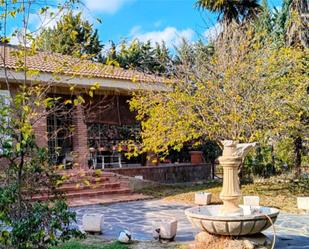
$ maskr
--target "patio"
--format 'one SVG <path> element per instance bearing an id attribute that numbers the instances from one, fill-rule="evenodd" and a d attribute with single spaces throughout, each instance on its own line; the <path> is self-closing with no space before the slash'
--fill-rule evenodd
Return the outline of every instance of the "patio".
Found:
<path id="1" fill-rule="evenodd" d="M 152 200 L 150 201 L 139 201 L 135 202 L 119 203 L 105 206 L 101 205 L 94 205 L 72 208 L 77 214 L 77 222 L 79 227 L 82 228 L 81 221 L 83 214 L 88 213 L 99 213 L 104 214 L 104 224 L 102 237 L 109 239 L 116 239 L 118 236 L 120 231 L 127 229 L 132 232 L 134 240 L 148 241 L 153 240 L 152 235 L 152 223 L 165 218 L 174 217 L 178 220 L 178 230 L 176 238 L 176 243 L 187 243 L 194 240 L 194 236 L 198 231 L 194 229 L 187 219 L 184 213 L 185 209 L 190 207 L 190 205 L 172 202 L 167 202 L 160 200 Z M 275 226 L 277 239 L 276 244 L 276 248 L 287 248 L 291 249 L 304 248 L 309 248 L 309 214 L 293 214 L 282 212 L 279 216 Z M 272 240 L 273 233 L 271 228 L 264 233 Z"/>

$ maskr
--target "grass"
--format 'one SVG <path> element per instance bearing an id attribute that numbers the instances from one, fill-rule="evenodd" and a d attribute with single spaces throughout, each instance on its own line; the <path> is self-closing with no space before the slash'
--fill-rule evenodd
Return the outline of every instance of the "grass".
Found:
<path id="1" fill-rule="evenodd" d="M 49 248 L 52 249 L 175 249 L 179 249 L 178 244 L 170 243 L 166 244 L 162 244 L 158 242 L 154 241 L 144 241 L 146 242 L 138 241 L 140 242 L 135 241 L 132 243 L 128 245 L 122 244 L 116 241 L 109 241 L 105 239 L 101 236 L 88 235 L 86 240 L 72 240 L 55 247 Z M 180 248 L 183 249 L 185 248 Z"/>
<path id="2" fill-rule="evenodd" d="M 295 213 L 301 212 L 297 208 L 297 197 L 302 196 L 309 195 L 309 190 L 297 189 L 294 182 L 289 179 L 276 176 L 268 179 L 260 179 L 254 183 L 250 183 L 242 185 L 241 190 L 243 195 L 256 195 L 260 197 L 260 204 L 264 206 L 269 206 L 278 208 L 284 211 Z M 199 191 L 203 191 L 212 193 L 212 204 L 220 204 L 222 203 L 219 197 L 221 189 L 222 183 L 218 181 L 212 181 L 203 184 L 179 185 L 164 185 L 157 187 L 146 188 L 141 190 L 142 193 L 153 196 L 157 198 L 163 198 L 163 200 L 190 204 L 194 204 L 194 194 Z"/>
<path id="3" fill-rule="evenodd" d="M 98 239 L 93 241 L 88 239 L 87 240 L 81 241 L 75 240 L 68 242 L 62 244 L 56 247 L 52 247 L 51 249 L 129 249 L 129 247 L 127 245 L 121 244 L 118 242 L 113 242 L 101 241 L 101 243 Z"/>

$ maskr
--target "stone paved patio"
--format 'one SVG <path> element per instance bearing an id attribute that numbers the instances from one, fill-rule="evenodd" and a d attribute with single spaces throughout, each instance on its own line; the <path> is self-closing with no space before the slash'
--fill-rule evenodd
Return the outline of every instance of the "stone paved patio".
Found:
<path id="1" fill-rule="evenodd" d="M 134 240 L 152 240 L 152 226 L 153 222 L 161 220 L 165 218 L 174 217 L 178 220 L 178 230 L 176 238 L 176 241 L 181 242 L 193 241 L 195 235 L 198 231 L 192 227 L 191 223 L 187 219 L 183 211 L 190 206 L 188 205 L 166 202 L 159 200 L 152 200 L 150 201 L 140 201 L 124 203 L 119 203 L 105 206 L 99 205 L 94 205 L 72 208 L 77 214 L 78 225 L 81 229 L 81 218 L 84 213 L 102 213 L 105 217 L 103 231 L 103 236 L 109 239 L 113 239 L 117 238 L 120 231 L 127 229 L 132 232 Z M 309 213 L 300 215 L 284 213 L 281 213 L 278 218 L 276 225 L 277 239 L 276 248 L 299 249 L 297 248 L 309 249 Z M 272 236 L 272 229 L 269 229 L 264 233 L 271 238 Z"/>

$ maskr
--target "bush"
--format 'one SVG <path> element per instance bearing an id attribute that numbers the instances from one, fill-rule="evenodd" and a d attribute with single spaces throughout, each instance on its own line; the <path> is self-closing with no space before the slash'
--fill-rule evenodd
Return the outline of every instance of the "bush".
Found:
<path id="1" fill-rule="evenodd" d="M 60 241 L 66 241 L 74 237 L 83 237 L 81 232 L 71 227 L 71 224 L 75 221 L 75 213 L 69 211 L 68 207 L 61 193 L 57 192 L 57 184 L 61 181 L 61 177 L 56 174 L 55 166 L 49 164 L 47 149 L 36 146 L 36 141 L 32 127 L 33 123 L 32 117 L 39 118 L 38 114 L 35 110 L 36 107 L 31 106 L 33 99 L 31 94 L 33 89 L 24 88 L 21 92 L 16 94 L 10 101 L 10 108 L 2 102 L 0 105 L 0 161 L 8 162 L 0 166 L 0 248 L 11 249 L 46 249 L 53 245 L 57 245 Z M 34 201 L 33 196 L 43 193 L 48 194 L 47 200 L 43 202 L 38 201 Z M 47 99 L 42 99 L 40 103 L 45 103 Z"/>
<path id="2" fill-rule="evenodd" d="M 301 176 L 297 179 L 293 179 L 289 185 L 289 190 L 294 193 L 297 194 L 302 194 L 309 193 L 309 175 L 307 174 Z"/>

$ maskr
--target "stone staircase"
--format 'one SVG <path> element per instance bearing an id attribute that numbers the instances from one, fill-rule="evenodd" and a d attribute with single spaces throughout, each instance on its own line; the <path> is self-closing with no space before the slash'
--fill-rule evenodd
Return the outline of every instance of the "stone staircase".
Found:
<path id="1" fill-rule="evenodd" d="M 58 190 L 64 193 L 67 199 L 69 206 L 80 206 L 94 204 L 107 204 L 117 202 L 121 202 L 139 200 L 147 199 L 150 197 L 140 194 L 134 193 L 130 187 L 130 183 L 128 178 L 111 172 L 107 172 L 90 170 L 77 170 L 73 171 L 64 171 L 59 174 L 65 179 L 64 183 L 59 186 Z M 45 200 L 52 197 L 48 195 L 47 191 L 41 190 L 37 195 L 30 199 L 37 201 L 40 200 Z"/>

